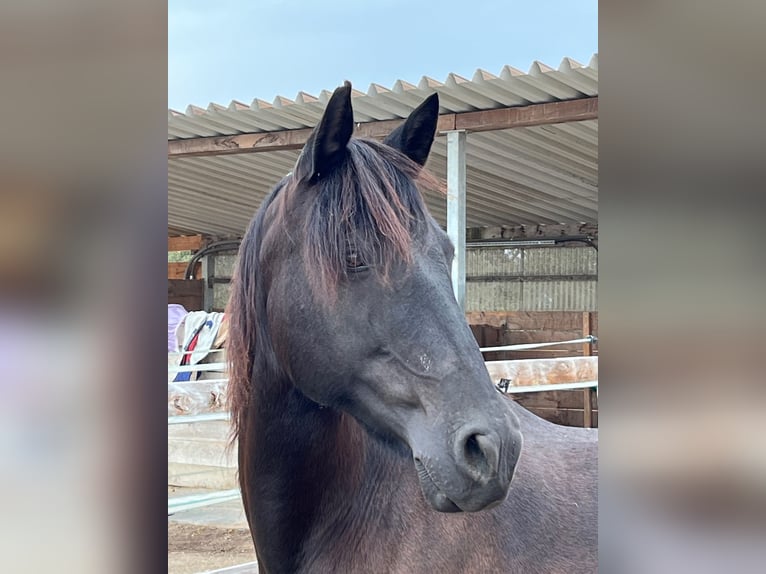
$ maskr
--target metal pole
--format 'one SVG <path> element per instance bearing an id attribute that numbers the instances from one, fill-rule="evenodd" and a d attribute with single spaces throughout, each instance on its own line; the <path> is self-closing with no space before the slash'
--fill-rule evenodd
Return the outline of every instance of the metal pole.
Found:
<path id="1" fill-rule="evenodd" d="M 203 299 L 203 310 L 210 313 L 213 309 L 214 301 L 215 256 L 212 253 L 202 258 L 201 264 L 202 276 L 204 280 Z"/>
<path id="2" fill-rule="evenodd" d="M 452 265 L 452 284 L 456 299 L 461 308 L 465 309 L 466 207 L 466 131 L 448 131 L 447 136 L 447 232 L 455 250 L 455 254 Z"/>
<path id="3" fill-rule="evenodd" d="M 590 312 L 583 312 L 583 336 L 591 339 L 583 345 L 583 356 L 592 356 L 592 328 L 591 317 Z M 592 428 L 593 424 L 592 402 L 591 389 L 584 389 L 583 393 L 584 401 L 584 419 L 583 426 L 587 428 Z"/>

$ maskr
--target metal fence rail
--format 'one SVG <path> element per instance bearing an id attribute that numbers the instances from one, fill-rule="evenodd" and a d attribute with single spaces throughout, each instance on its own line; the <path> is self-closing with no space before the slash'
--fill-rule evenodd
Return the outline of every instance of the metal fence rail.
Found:
<path id="1" fill-rule="evenodd" d="M 200 494 L 183 496 L 168 498 L 168 516 L 183 511 L 240 499 L 240 489 L 226 490 Z"/>
<path id="2" fill-rule="evenodd" d="M 176 415 L 168 417 L 168 425 L 181 424 L 189 424 L 193 423 L 213 421 L 230 420 L 230 416 L 228 412 L 218 412 L 214 413 L 205 413 L 193 415 Z"/>
<path id="3" fill-rule="evenodd" d="M 598 393 L 598 380 L 588 381 L 552 384 L 515 386 L 509 385 L 503 385 L 502 381 L 497 385 L 499 390 L 507 394 L 515 394 L 553 391 L 585 389 L 594 388 Z"/>
<path id="4" fill-rule="evenodd" d="M 553 342 L 520 344 L 494 347 L 479 348 L 481 352 L 503 351 L 520 350 L 524 350 L 568 344 L 587 343 L 595 343 L 598 341 L 597 337 L 591 335 L 587 337 L 573 340 Z"/>
<path id="5" fill-rule="evenodd" d="M 231 489 L 186 496 L 168 497 L 168 516 L 180 512 L 239 499 L 240 495 L 239 489 Z M 190 415 L 176 415 L 168 417 L 168 425 L 193 424 L 215 421 L 226 421 L 230 420 L 229 412 L 215 412 Z M 215 363 L 199 363 L 192 365 L 168 365 L 168 376 L 180 373 L 184 373 L 226 371 L 228 367 L 227 363 L 220 361 Z M 216 378 L 177 382 L 169 381 L 169 385 L 181 384 L 212 383 L 225 383 L 229 378 Z M 181 357 L 201 353 L 222 353 L 224 348 L 216 349 L 197 349 L 190 351 L 177 352 L 176 355 Z"/>

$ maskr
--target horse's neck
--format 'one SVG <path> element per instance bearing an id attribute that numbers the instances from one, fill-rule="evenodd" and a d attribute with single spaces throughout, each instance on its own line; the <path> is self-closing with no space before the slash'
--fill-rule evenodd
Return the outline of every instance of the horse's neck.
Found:
<path id="1" fill-rule="evenodd" d="M 435 571 L 449 571 L 450 563 L 473 549 L 472 564 L 505 564 L 504 568 L 485 567 L 480 571 L 556 572 L 583 572 L 595 570 L 590 552 L 595 546 L 595 534 L 586 528 L 595 517 L 596 493 L 573 487 L 567 457 L 584 457 L 583 445 L 592 439 L 570 436 L 575 431 L 554 426 L 514 405 L 532 446 L 523 456 L 509 499 L 502 506 L 485 513 L 449 515 L 426 511 L 411 462 L 367 435 L 353 419 L 329 409 L 320 409 L 287 384 L 279 393 L 252 403 L 244 433 L 240 438 L 240 478 L 246 510 L 255 541 L 261 571 L 270 574 L 277 572 L 365 572 L 374 564 L 381 571 L 414 571 L 423 561 L 422 552 L 429 551 L 429 564 L 441 564 Z M 558 534 L 543 555 L 528 554 L 529 546 L 549 537 L 552 531 Z M 562 559 L 577 548 L 587 555 L 576 566 Z M 494 528 L 505 537 L 487 546 L 485 534 Z M 595 465 L 586 479 L 588 489 L 595 490 Z"/>
<path id="2" fill-rule="evenodd" d="M 253 425 L 240 440 L 240 479 L 260 560 L 267 565 L 277 564 L 280 571 L 296 566 L 295 560 L 310 559 L 306 554 L 308 542 L 337 536 L 338 524 L 353 528 L 354 516 L 362 516 L 371 496 L 370 484 L 391 482 L 384 474 L 391 473 L 390 456 L 381 460 L 380 448 L 354 420 L 331 409 L 321 409 L 291 387 L 285 386 L 279 397 L 274 395 L 252 407 L 251 418 Z"/>

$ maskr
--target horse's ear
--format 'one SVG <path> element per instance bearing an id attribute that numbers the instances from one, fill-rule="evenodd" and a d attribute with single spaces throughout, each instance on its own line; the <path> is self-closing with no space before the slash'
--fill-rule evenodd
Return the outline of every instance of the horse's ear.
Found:
<path id="1" fill-rule="evenodd" d="M 406 121 L 385 138 L 384 143 L 398 150 L 420 165 L 424 165 L 428 157 L 435 135 L 438 118 L 439 106 L 438 94 L 434 93 L 421 103 L 409 116 Z"/>
<path id="2" fill-rule="evenodd" d="M 296 170 L 304 177 L 314 180 L 329 172 L 343 161 L 346 155 L 348 143 L 352 135 L 354 127 L 353 114 L 351 103 L 351 85 L 347 80 L 343 86 L 336 89 L 331 96 L 320 122 L 309 138 L 298 162 L 305 164 Z"/>

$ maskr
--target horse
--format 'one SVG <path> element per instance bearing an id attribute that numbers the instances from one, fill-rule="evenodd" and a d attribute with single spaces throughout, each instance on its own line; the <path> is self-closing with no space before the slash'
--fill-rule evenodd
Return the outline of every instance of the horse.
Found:
<path id="1" fill-rule="evenodd" d="M 453 294 L 450 278 L 454 247 L 424 205 L 423 189 L 437 190 L 442 183 L 424 168 L 436 133 L 439 106 L 437 93 L 428 97 L 383 141 L 355 138 L 350 85 L 347 81 L 331 95 L 318 125 L 312 131 L 291 173 L 278 183 L 256 213 L 242 241 L 229 297 L 229 397 L 234 437 L 238 442 L 238 479 L 261 573 L 576 573 L 597 571 L 597 431 L 559 426 L 535 416 L 499 392 L 489 378 L 479 347 Z"/>

